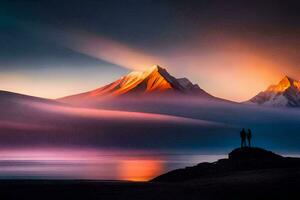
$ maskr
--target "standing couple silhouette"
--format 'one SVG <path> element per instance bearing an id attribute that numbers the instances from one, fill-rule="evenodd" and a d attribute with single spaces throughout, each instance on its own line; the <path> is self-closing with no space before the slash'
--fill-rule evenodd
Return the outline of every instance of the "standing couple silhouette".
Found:
<path id="1" fill-rule="evenodd" d="M 246 138 L 248 142 L 248 147 L 251 147 L 251 143 L 252 133 L 250 129 L 249 128 L 247 134 L 244 128 L 243 128 L 240 133 L 241 141 L 241 148 L 246 147 L 247 147 Z"/>

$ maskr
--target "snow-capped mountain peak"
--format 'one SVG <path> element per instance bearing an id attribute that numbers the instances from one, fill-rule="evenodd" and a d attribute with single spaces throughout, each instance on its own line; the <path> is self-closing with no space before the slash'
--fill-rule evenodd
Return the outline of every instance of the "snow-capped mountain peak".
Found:
<path id="1" fill-rule="evenodd" d="M 152 73 L 153 73 L 158 71 L 160 67 L 158 65 L 155 65 L 151 66 L 151 67 L 144 71 L 133 71 L 128 74 L 125 76 L 123 77 L 132 77 L 140 79 L 144 79 Z"/>
<path id="2" fill-rule="evenodd" d="M 252 103 L 261 105 L 276 106 L 281 106 L 296 107 L 300 106 L 300 82 L 288 76 L 286 76 L 277 84 L 275 84 L 268 87 L 265 91 L 261 92 L 257 95 L 248 101 L 248 103 Z"/>
<path id="3" fill-rule="evenodd" d="M 61 100 L 73 99 L 90 98 L 112 97 L 123 96 L 141 96 L 141 95 L 145 96 L 153 94 L 158 95 L 172 94 L 195 95 L 195 96 L 212 97 L 212 96 L 203 90 L 196 84 L 194 84 L 186 78 L 181 78 L 177 79 L 168 73 L 167 70 L 157 65 L 154 65 L 144 71 L 134 71 L 107 85 L 91 91 L 84 93 L 70 96 L 62 98 Z"/>

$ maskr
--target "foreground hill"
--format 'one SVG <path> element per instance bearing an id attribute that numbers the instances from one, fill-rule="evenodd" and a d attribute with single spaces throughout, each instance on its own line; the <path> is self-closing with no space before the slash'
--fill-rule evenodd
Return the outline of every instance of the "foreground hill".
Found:
<path id="1" fill-rule="evenodd" d="M 221 177 L 230 174 L 243 171 L 253 171 L 265 169 L 277 169 L 300 168 L 300 158 L 296 158 L 284 157 L 263 149 L 257 148 L 238 148 L 229 153 L 228 159 L 221 159 L 213 163 L 201 163 L 193 167 L 187 167 L 183 169 L 178 169 L 159 176 L 153 179 L 152 182 L 179 182 L 186 181 L 197 180 L 205 178 L 212 178 Z"/>
<path id="2" fill-rule="evenodd" d="M 248 101 L 248 103 L 252 103 L 254 104 L 270 106 L 285 107 L 299 107 L 300 105 L 300 82 L 287 76 L 285 76 L 278 84 L 272 85 L 268 87 L 265 91 L 261 92 L 257 95 Z"/>

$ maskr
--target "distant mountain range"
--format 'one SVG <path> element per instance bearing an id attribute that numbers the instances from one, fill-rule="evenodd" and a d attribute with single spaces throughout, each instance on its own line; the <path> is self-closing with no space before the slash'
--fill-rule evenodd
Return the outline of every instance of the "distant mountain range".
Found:
<path id="1" fill-rule="evenodd" d="M 198 98 L 221 101 L 227 101 L 227 100 L 215 97 L 210 94 L 186 78 L 176 78 L 170 74 L 169 74 L 167 70 L 157 65 L 153 65 L 153 66 L 144 71 L 134 71 L 107 85 L 87 92 L 68 96 L 57 99 L 57 101 L 65 103 L 73 104 L 92 102 L 98 102 L 98 100 L 108 100 L 105 104 L 109 104 L 111 100 L 118 101 L 117 104 L 112 105 L 117 107 L 120 104 L 129 104 L 125 102 L 123 97 L 128 97 L 141 100 L 139 99 L 143 98 L 148 100 L 152 97 L 157 97 L 154 99 L 169 99 L 173 100 L 180 97 L 184 97 L 180 99 Z M 265 91 L 261 92 L 249 100 L 243 103 L 250 104 L 277 107 L 300 107 L 300 82 L 286 75 L 279 83 L 268 87 Z M 8 92 L 6 95 L 13 94 L 17 95 L 18 94 Z M 7 92 L 4 91 L 2 91 L 2 96 Z"/>
<path id="2" fill-rule="evenodd" d="M 261 92 L 257 95 L 248 101 L 247 103 L 251 103 L 253 104 L 270 106 L 287 107 L 299 107 L 300 105 L 300 82 L 291 78 L 287 76 L 285 76 L 278 84 L 272 85 L 268 87 L 265 91 Z"/>
<path id="3" fill-rule="evenodd" d="M 105 86 L 98 88 L 94 90 L 61 98 L 62 99 L 58 99 L 62 101 L 79 100 L 96 100 L 105 97 L 118 97 L 155 96 L 182 95 L 198 96 L 202 97 L 213 98 L 213 96 L 209 94 L 198 86 L 197 84 L 194 84 L 186 78 L 176 78 L 169 74 L 167 70 L 157 65 L 154 65 L 148 69 L 144 71 L 134 71 Z"/>
<path id="4" fill-rule="evenodd" d="M 176 78 L 168 73 L 167 70 L 157 65 L 155 65 L 144 71 L 134 71 L 105 86 L 83 93 L 69 96 L 58 99 L 60 101 L 68 103 L 83 102 L 106 99 L 120 99 L 120 97 L 147 97 L 151 96 L 166 97 L 172 96 L 181 97 L 197 97 L 218 100 L 224 100 L 213 96 L 201 88 L 196 84 L 194 84 L 186 78 Z M 289 77 L 285 76 L 278 84 L 269 86 L 268 89 L 260 93 L 245 103 L 249 104 L 279 107 L 296 107 L 300 106 L 300 82 Z"/>
<path id="5" fill-rule="evenodd" d="M 158 66 L 154 66 L 144 72 L 133 72 L 108 85 L 93 91 L 56 100 L 46 99 L 13 93 L 5 91 L 0 91 L 0 126 L 1 138 L 0 145 L 14 146 L 18 147 L 22 146 L 57 145 L 79 145 L 120 148 L 118 147 L 151 148 L 160 148 L 164 149 L 173 148 L 201 149 L 226 148 L 236 145 L 237 134 L 242 127 L 251 128 L 257 137 L 257 144 L 262 144 L 267 147 L 274 148 L 299 149 L 300 135 L 294 134 L 300 127 L 300 112 L 293 112 L 297 109 L 273 109 L 263 106 L 255 106 L 243 103 L 238 103 L 215 98 L 185 78 L 179 79 L 172 76 L 164 69 Z M 273 86 L 268 89 L 279 94 L 272 97 L 275 98 L 281 95 L 286 98 L 287 94 L 297 95 L 297 88 L 298 82 L 287 77 L 279 86 Z M 270 134 L 283 135 L 269 142 Z M 216 142 L 216 138 L 222 138 L 222 142 Z M 81 101 L 73 103 L 73 99 Z M 272 105 L 262 103 L 259 105 Z M 122 98 L 130 96 L 134 98 Z"/>

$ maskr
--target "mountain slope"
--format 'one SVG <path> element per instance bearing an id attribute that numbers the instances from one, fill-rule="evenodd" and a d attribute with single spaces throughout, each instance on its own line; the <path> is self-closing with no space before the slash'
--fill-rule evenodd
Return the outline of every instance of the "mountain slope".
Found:
<path id="1" fill-rule="evenodd" d="M 291 78 L 287 76 L 285 76 L 278 84 L 269 86 L 265 91 L 261 92 L 257 95 L 248 101 L 248 103 L 252 103 L 260 105 L 288 107 L 299 107 L 300 105 L 300 82 Z"/>
<path id="2" fill-rule="evenodd" d="M 225 124 L 206 120 L 201 120 L 167 114 L 162 114 L 117 110 L 86 108 L 70 106 L 51 100 L 8 92 L 4 91 L 0 91 L 0 142 L 1 148 L 15 148 L 28 147 L 32 148 L 49 147 L 56 147 L 73 148 L 76 146 L 91 148 L 91 147 L 100 148 L 115 148 L 150 149 L 175 148 L 179 147 L 179 143 L 187 148 L 195 147 L 195 141 L 199 141 L 203 142 L 203 146 L 215 134 L 221 132 L 232 132 L 232 128 Z M 210 133 L 210 136 L 203 138 L 199 131 L 205 133 Z M 176 138 L 174 141 L 174 134 Z"/>
<path id="3" fill-rule="evenodd" d="M 2 105 L 9 104 L 13 104 L 23 102 L 32 102 L 41 103 L 54 104 L 61 105 L 61 103 L 51 99 L 47 99 L 39 97 L 36 97 L 28 95 L 16 93 L 8 91 L 0 90 L 0 104 Z"/>
<path id="4" fill-rule="evenodd" d="M 183 78 L 177 79 L 169 74 L 166 70 L 156 65 L 155 65 L 145 71 L 141 72 L 134 71 L 130 73 L 111 83 L 105 86 L 88 92 L 65 97 L 64 97 L 59 100 L 68 101 L 66 100 L 91 99 L 95 99 L 103 97 L 131 96 L 163 95 L 168 94 L 175 94 L 192 95 L 206 97 L 213 97 L 203 90 L 196 84 L 191 83 L 187 78 Z"/>

